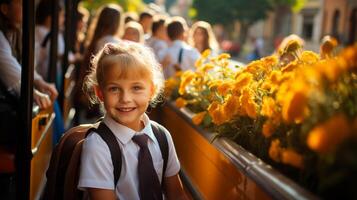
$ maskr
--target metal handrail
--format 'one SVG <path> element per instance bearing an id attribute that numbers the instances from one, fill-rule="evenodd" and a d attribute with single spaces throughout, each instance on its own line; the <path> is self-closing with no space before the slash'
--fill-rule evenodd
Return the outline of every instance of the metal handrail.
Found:
<path id="1" fill-rule="evenodd" d="M 45 127 L 41 133 L 40 135 L 41 135 L 39 140 L 37 142 L 34 148 L 32 148 L 31 153 L 32 151 L 32 156 L 36 156 L 35 155 L 38 151 L 42 143 L 42 142 L 47 135 L 50 131 L 49 130 L 53 123 L 55 117 L 55 113 L 52 112 L 47 123 Z"/>
<path id="2" fill-rule="evenodd" d="M 252 180 L 274 199 L 311 199 L 319 199 L 319 198 L 276 170 L 271 167 L 236 143 L 226 138 L 217 138 L 211 143 L 215 147 L 227 157 L 237 169 Z M 211 142 L 215 135 L 193 124 L 192 120 L 193 113 L 187 109 L 183 108 L 180 109 L 175 106 L 174 102 L 167 102 L 166 105 L 181 117 L 192 127 L 206 139 Z"/>

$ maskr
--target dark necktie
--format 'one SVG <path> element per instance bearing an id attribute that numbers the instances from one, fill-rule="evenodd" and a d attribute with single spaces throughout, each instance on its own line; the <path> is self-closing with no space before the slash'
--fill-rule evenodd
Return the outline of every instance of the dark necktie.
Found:
<path id="1" fill-rule="evenodd" d="M 140 146 L 138 161 L 139 186 L 140 196 L 141 200 L 162 200 L 162 193 L 161 186 L 159 181 L 158 176 L 154 168 L 152 158 L 149 150 L 147 146 L 148 136 L 144 134 L 145 135 L 137 135 L 132 138 L 133 141 Z"/>

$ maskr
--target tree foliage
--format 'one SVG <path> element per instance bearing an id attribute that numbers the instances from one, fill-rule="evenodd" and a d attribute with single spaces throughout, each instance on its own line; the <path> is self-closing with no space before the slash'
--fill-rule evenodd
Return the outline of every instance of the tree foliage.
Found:
<path id="1" fill-rule="evenodd" d="M 257 21 L 266 17 L 267 13 L 271 8 L 271 5 L 268 0 L 214 0 L 194 0 L 192 6 L 196 11 L 196 16 L 193 16 L 195 19 L 204 20 L 209 22 L 213 24 L 219 23 L 227 25 L 231 25 L 234 21 L 238 20 L 242 23 L 251 24 Z"/>
<path id="2" fill-rule="evenodd" d="M 282 6 L 286 6 L 294 9 L 295 10 L 301 9 L 301 8 L 306 0 L 194 0 L 192 6 L 193 12 L 195 16 L 190 16 L 196 19 L 203 20 L 207 21 L 213 24 L 219 23 L 227 25 L 231 24 L 237 20 L 243 23 L 248 25 L 252 24 L 257 21 L 266 18 L 268 12 L 276 7 Z"/>
<path id="3" fill-rule="evenodd" d="M 112 3 L 120 5 L 126 11 L 142 11 L 144 8 L 144 3 L 141 1 L 143 0 L 83 0 L 82 2 L 83 6 L 90 10 L 95 10 L 102 6 L 106 4 Z"/>

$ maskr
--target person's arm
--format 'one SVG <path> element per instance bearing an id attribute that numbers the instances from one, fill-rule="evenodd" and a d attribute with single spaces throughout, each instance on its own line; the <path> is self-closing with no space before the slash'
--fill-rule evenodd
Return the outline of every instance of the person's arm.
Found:
<path id="1" fill-rule="evenodd" d="M 12 54 L 10 45 L 8 41 L 5 37 L 3 33 L 3 32 L 0 31 L 0 47 L 1 45 L 0 52 L 0 74 L 1 74 L 0 78 L 2 82 L 5 86 L 7 90 L 19 97 L 20 97 L 21 79 L 21 66 L 16 59 Z"/>
<path id="2" fill-rule="evenodd" d="M 165 192 L 167 199 L 172 200 L 184 200 L 188 199 L 185 192 L 181 181 L 178 174 L 175 175 L 170 177 L 165 177 L 164 184 Z"/>
<path id="3" fill-rule="evenodd" d="M 88 188 L 88 192 L 89 194 L 90 200 L 104 200 L 102 199 L 109 200 L 115 200 L 117 199 L 114 190 L 101 189 L 95 188 Z"/>
<path id="4" fill-rule="evenodd" d="M 37 89 L 43 93 L 48 94 L 50 97 L 53 102 L 56 98 L 57 98 L 58 94 L 57 90 L 54 84 L 53 83 L 49 83 L 45 82 L 42 78 L 39 78 L 34 80 L 34 85 L 36 88 Z"/>

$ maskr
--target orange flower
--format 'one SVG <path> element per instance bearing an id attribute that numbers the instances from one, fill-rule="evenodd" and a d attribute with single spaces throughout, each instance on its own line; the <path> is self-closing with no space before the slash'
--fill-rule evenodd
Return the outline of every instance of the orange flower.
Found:
<path id="1" fill-rule="evenodd" d="M 208 63 L 199 68 L 199 71 L 206 72 L 214 68 L 214 65 L 210 63 Z"/>
<path id="2" fill-rule="evenodd" d="M 319 61 L 319 56 L 315 53 L 311 51 L 305 51 L 301 54 L 300 59 L 300 60 L 304 62 L 304 63 L 308 63 L 311 64 L 315 63 Z"/>
<path id="3" fill-rule="evenodd" d="M 210 49 L 206 49 L 206 51 L 205 49 L 201 55 L 202 58 L 206 58 L 211 54 L 211 50 Z"/>
<path id="4" fill-rule="evenodd" d="M 226 53 L 223 53 L 219 55 L 217 59 L 220 60 L 225 59 L 229 59 L 231 56 L 230 55 Z"/>
<path id="5" fill-rule="evenodd" d="M 244 89 L 240 98 L 240 103 L 241 101 L 242 106 L 246 112 L 249 117 L 253 119 L 255 119 L 257 116 L 256 108 L 258 107 L 256 103 L 255 103 L 253 99 L 254 97 L 252 93 L 247 89 Z"/>
<path id="6" fill-rule="evenodd" d="M 239 90 L 250 83 L 253 78 L 252 74 L 248 73 L 239 73 L 241 74 L 237 74 L 235 84 L 235 88 Z"/>
<path id="7" fill-rule="evenodd" d="M 278 71 L 272 71 L 269 76 L 269 80 L 274 84 L 279 84 L 281 73 Z"/>
<path id="8" fill-rule="evenodd" d="M 187 101 L 184 99 L 180 97 L 178 98 L 177 98 L 175 102 L 177 107 L 180 108 L 185 107 L 187 105 Z"/>
<path id="9" fill-rule="evenodd" d="M 325 122 L 317 126 L 310 131 L 308 135 L 307 142 L 308 146 L 313 150 L 320 153 L 325 153 L 335 150 L 336 146 L 345 140 L 349 136 L 351 132 L 351 128 L 347 119 L 345 115 L 341 114 L 337 114 L 329 119 Z"/>
<path id="10" fill-rule="evenodd" d="M 275 108 L 276 106 L 273 98 L 269 97 L 264 97 L 263 100 L 262 110 L 260 111 L 263 116 L 271 117 L 273 116 L 275 112 Z"/>
<path id="11" fill-rule="evenodd" d="M 239 97 L 233 95 L 229 95 L 229 96 L 223 106 L 223 110 L 225 115 L 230 119 L 234 116 L 239 113 L 241 107 L 240 104 Z"/>
<path id="12" fill-rule="evenodd" d="M 189 71 L 185 71 L 181 76 L 181 81 L 179 89 L 179 94 L 181 94 L 181 95 L 185 93 L 186 86 L 195 78 L 195 73 L 193 71 L 187 70 Z"/>
<path id="13" fill-rule="evenodd" d="M 289 72 L 295 69 L 298 65 L 297 60 L 295 60 L 291 62 L 285 66 L 281 68 L 281 71 L 284 72 Z"/>
<path id="14" fill-rule="evenodd" d="M 300 169 L 303 168 L 303 157 L 298 153 L 291 149 L 284 149 L 282 152 L 281 156 L 282 160 L 282 163 L 290 165 Z"/>
<path id="15" fill-rule="evenodd" d="M 269 150 L 269 157 L 273 160 L 277 162 L 280 162 L 281 160 L 281 154 L 283 149 L 282 149 L 280 145 L 280 141 L 279 139 L 275 139 L 271 142 Z"/>
<path id="16" fill-rule="evenodd" d="M 287 93 L 282 109 L 282 115 L 284 120 L 289 123 L 293 122 L 297 123 L 301 123 L 305 116 L 304 116 L 307 111 L 307 89 L 302 83 L 296 82 L 294 83 L 297 84 L 302 84 L 296 87 L 299 87 Z"/>
<path id="17" fill-rule="evenodd" d="M 200 58 L 196 60 L 195 63 L 195 67 L 198 68 L 203 64 L 203 58 Z"/>
<path id="18" fill-rule="evenodd" d="M 269 138 L 274 132 L 275 130 L 275 126 L 270 121 L 266 121 L 263 125 L 262 130 L 262 132 L 265 137 L 265 138 Z"/>
<path id="19" fill-rule="evenodd" d="M 196 125 L 197 125 L 201 124 L 207 112 L 205 111 L 198 113 L 193 116 L 192 119 L 193 123 Z"/>
<path id="20" fill-rule="evenodd" d="M 218 94 L 222 96 L 224 96 L 228 93 L 232 86 L 232 82 L 230 81 L 226 81 L 222 83 L 223 84 L 218 85 L 217 90 Z"/>

